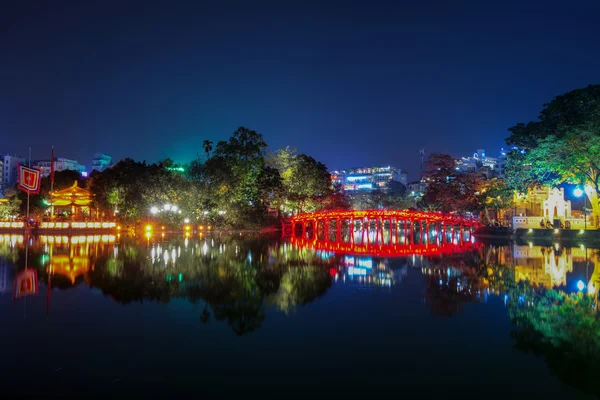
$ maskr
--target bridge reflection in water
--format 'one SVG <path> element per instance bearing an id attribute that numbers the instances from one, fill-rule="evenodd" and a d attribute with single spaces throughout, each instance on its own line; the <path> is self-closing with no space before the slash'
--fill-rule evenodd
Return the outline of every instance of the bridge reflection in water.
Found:
<path id="1" fill-rule="evenodd" d="M 402 256 L 415 254 L 424 255 L 432 255 L 456 251 L 457 247 L 474 242 L 473 231 L 478 225 L 478 221 L 436 213 L 393 210 L 365 210 L 363 211 L 328 211 L 304 214 L 292 217 L 290 226 L 284 227 L 284 235 L 290 236 L 292 241 L 299 246 L 348 254 L 366 254 L 385 257 Z"/>

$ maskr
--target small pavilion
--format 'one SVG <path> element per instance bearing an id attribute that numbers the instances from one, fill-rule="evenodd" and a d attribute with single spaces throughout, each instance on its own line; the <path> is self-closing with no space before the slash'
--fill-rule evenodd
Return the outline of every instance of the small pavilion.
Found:
<path id="1" fill-rule="evenodd" d="M 54 216 L 55 207 L 62 209 L 67 209 L 70 211 L 72 219 L 77 220 L 82 214 L 82 210 L 87 210 L 89 215 L 91 215 L 90 205 L 92 201 L 92 194 L 86 190 L 78 187 L 77 181 L 70 187 L 62 190 L 51 192 L 52 217 Z"/>

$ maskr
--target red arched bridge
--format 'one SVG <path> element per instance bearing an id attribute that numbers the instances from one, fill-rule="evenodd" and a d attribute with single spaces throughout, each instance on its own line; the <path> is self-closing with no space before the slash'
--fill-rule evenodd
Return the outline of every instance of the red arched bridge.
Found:
<path id="1" fill-rule="evenodd" d="M 481 224 L 476 220 L 447 214 L 402 210 L 337 210 L 302 214 L 291 217 L 289 222 L 283 226 L 284 235 L 292 238 L 298 244 L 324 250 L 387 256 L 430 253 L 437 254 L 441 252 L 455 251 L 457 245 L 470 244 L 473 239 L 472 232 Z"/>

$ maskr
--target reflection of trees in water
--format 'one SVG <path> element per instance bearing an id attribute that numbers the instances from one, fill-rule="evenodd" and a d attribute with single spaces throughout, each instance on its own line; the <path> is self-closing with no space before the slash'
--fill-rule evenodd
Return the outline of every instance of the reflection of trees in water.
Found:
<path id="1" fill-rule="evenodd" d="M 279 289 L 270 300 L 277 306 L 279 310 L 287 312 L 294 310 L 297 305 L 301 306 L 311 302 L 320 296 L 324 294 L 331 285 L 331 278 L 327 270 L 321 267 L 311 266 L 289 268 L 281 278 Z"/>
<path id="2" fill-rule="evenodd" d="M 485 282 L 480 274 L 480 270 L 482 262 L 480 253 L 476 250 L 458 254 L 450 254 L 428 258 L 426 262 L 421 264 L 427 266 L 422 269 L 425 281 L 425 301 L 432 314 L 436 316 L 450 316 L 461 311 L 464 304 L 483 300 L 485 296 Z"/>
<path id="3" fill-rule="evenodd" d="M 501 292 L 506 294 L 506 304 L 508 315 L 516 328 L 511 334 L 518 349 L 538 355 L 543 355 L 554 372 L 565 382 L 600 397 L 600 382 L 598 378 L 600 371 L 600 322 L 597 310 L 597 294 L 589 295 L 582 293 L 569 294 L 559 290 L 547 289 L 539 285 L 535 287 L 527 281 L 515 282 L 513 267 L 495 266 L 484 271 L 491 285 L 497 287 Z"/>
<path id="4" fill-rule="evenodd" d="M 448 316 L 460 311 L 464 304 L 481 299 L 485 291 L 496 293 L 505 296 L 507 313 L 514 326 L 511 336 L 515 342 L 515 347 L 522 351 L 544 357 L 550 367 L 563 382 L 600 397 L 600 321 L 597 294 L 575 293 L 570 294 L 563 291 L 548 289 L 540 285 L 534 285 L 527 281 L 517 282 L 515 278 L 515 268 L 499 264 L 457 267 L 446 258 L 428 259 L 428 267 L 423 268 L 425 283 L 425 299 L 433 315 Z M 594 273 L 590 281 L 597 288 L 598 274 Z"/>
<path id="5" fill-rule="evenodd" d="M 276 304 L 279 309 L 288 311 L 313 300 L 327 290 L 332 280 L 326 266 L 306 265 L 309 255 L 306 251 L 286 252 L 284 257 L 270 247 L 268 240 L 228 238 L 222 241 L 213 239 L 192 244 L 175 241 L 155 246 L 154 250 L 134 242 L 120 243 L 117 255 L 97 263 L 96 268 L 88 273 L 89 285 L 96 287 L 116 301 L 123 304 L 146 301 L 168 302 L 171 298 L 184 298 L 195 304 L 203 304 L 200 321 L 207 324 L 210 320 L 226 321 L 236 334 L 241 335 L 259 328 L 266 315 L 265 306 L 269 303 Z M 314 251 L 312 260 L 316 261 Z"/>

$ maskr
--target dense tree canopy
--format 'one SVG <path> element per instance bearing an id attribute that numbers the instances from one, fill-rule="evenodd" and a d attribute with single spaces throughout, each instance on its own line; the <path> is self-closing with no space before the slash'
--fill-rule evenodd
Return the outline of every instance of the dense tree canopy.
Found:
<path id="1" fill-rule="evenodd" d="M 453 157 L 443 154 L 432 154 L 429 158 L 426 167 L 425 175 L 428 182 L 427 188 L 423 197 L 423 206 L 428 209 L 434 211 L 466 213 L 469 212 L 480 212 L 481 205 L 479 196 L 482 182 L 482 178 L 475 173 L 461 171 L 457 169 L 456 161 Z"/>
<path id="2" fill-rule="evenodd" d="M 280 173 L 282 184 L 278 199 L 279 204 L 284 211 L 293 212 L 309 212 L 324 208 L 339 208 L 344 206 L 338 190 L 332 186 L 331 176 L 324 164 L 305 154 L 297 154 L 296 149 L 284 148 L 271 155 L 268 159 L 269 165 Z"/>
<path id="3" fill-rule="evenodd" d="M 526 124 L 521 123 L 509 129 L 511 134 L 506 143 L 518 147 L 510 152 L 506 169 L 510 186 L 515 189 L 522 192 L 531 186 L 567 182 L 582 185 L 596 213 L 600 212 L 598 197 L 600 190 L 600 85 L 591 85 L 586 88 L 578 89 L 557 97 L 544 106 L 537 121 L 533 121 Z"/>

